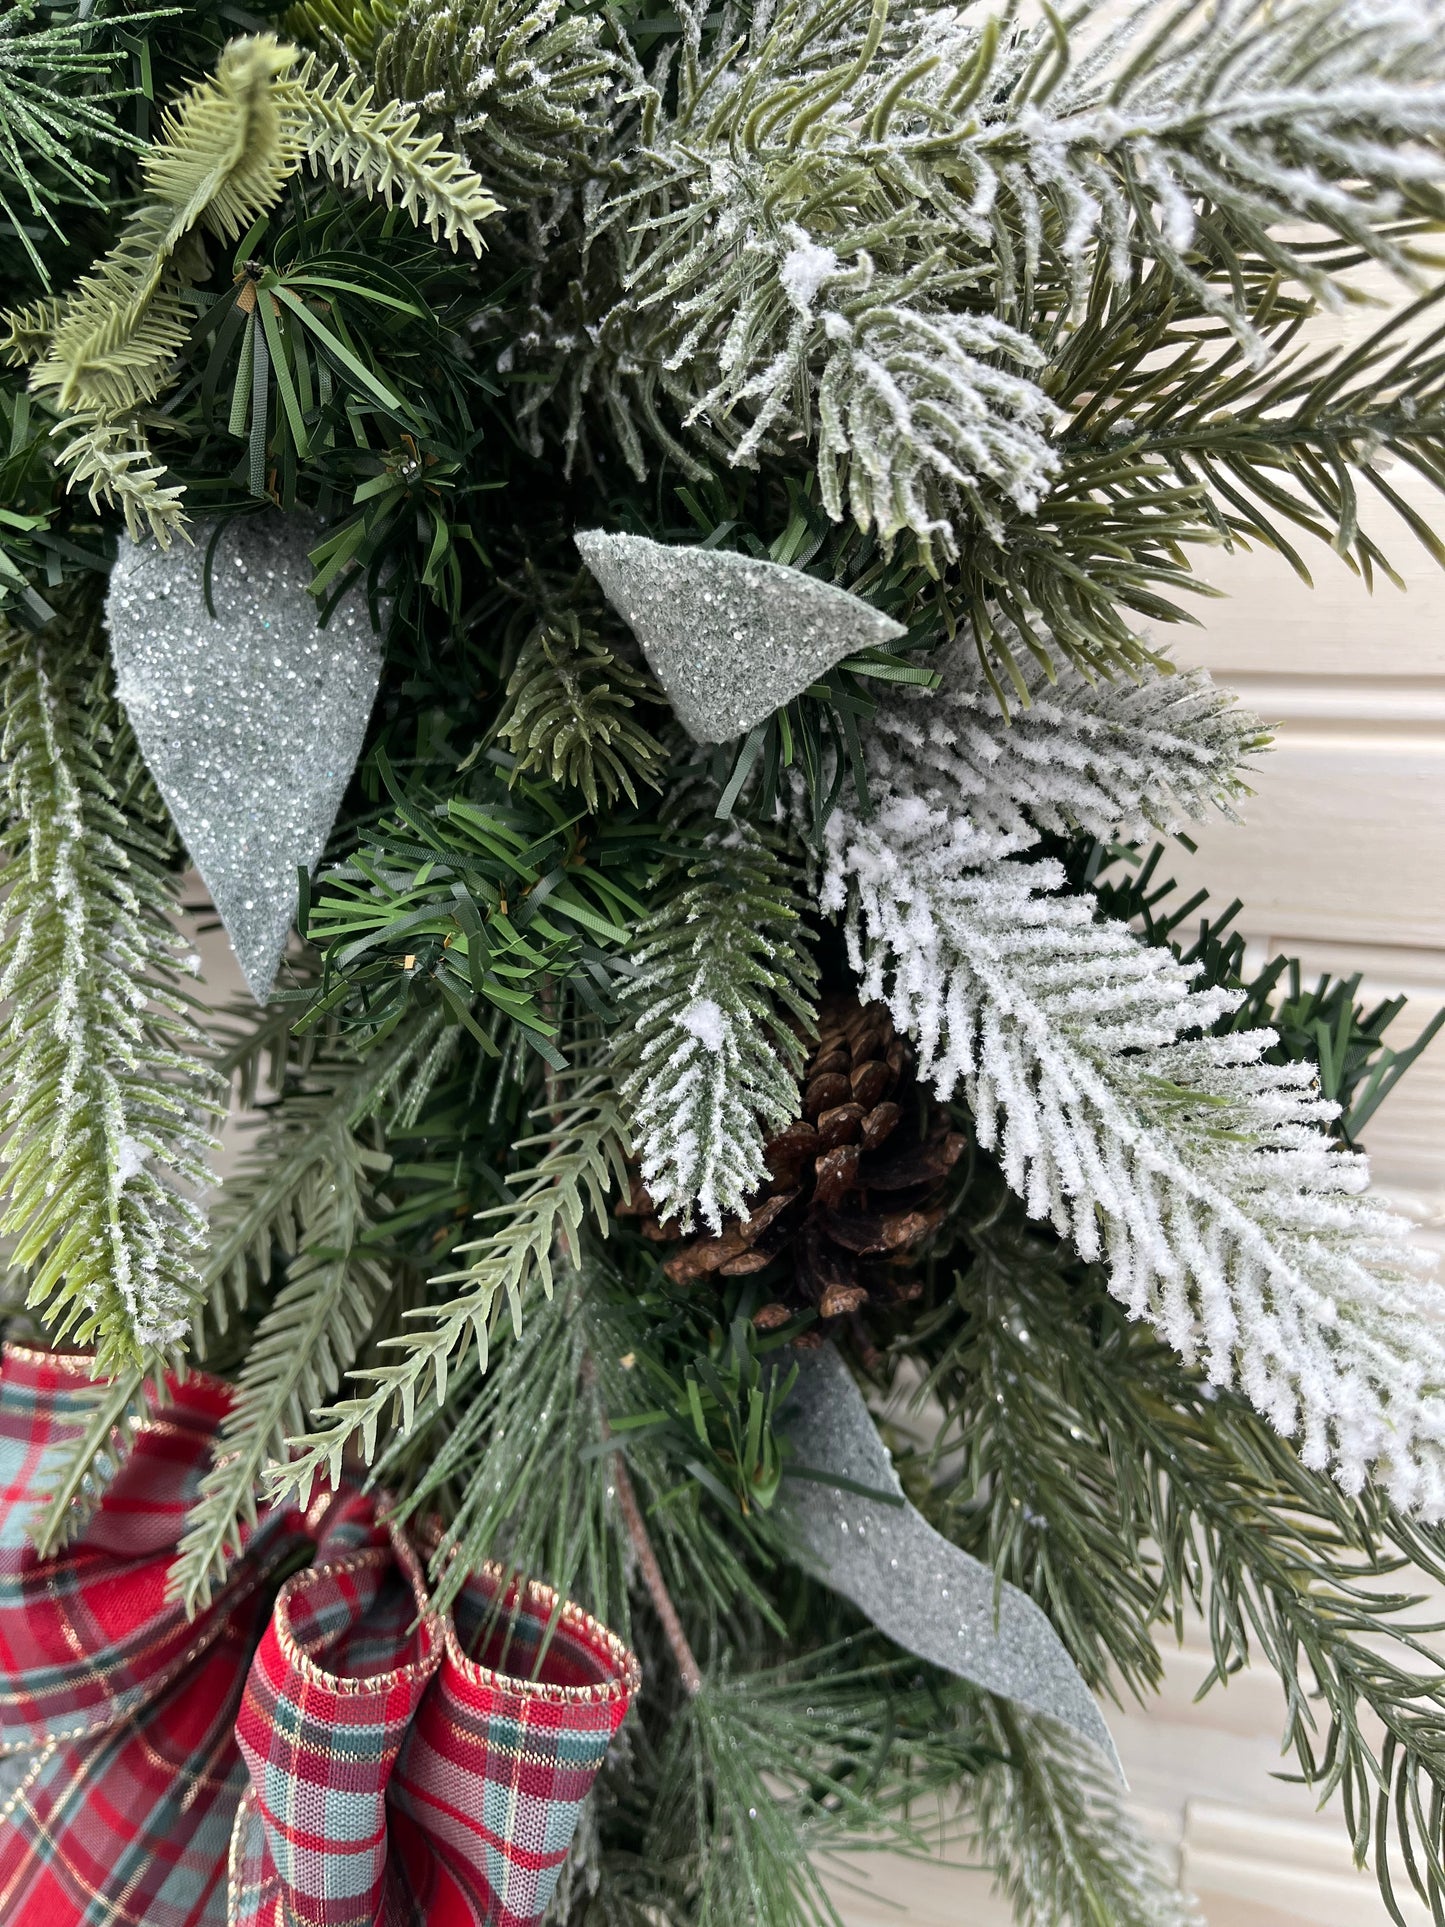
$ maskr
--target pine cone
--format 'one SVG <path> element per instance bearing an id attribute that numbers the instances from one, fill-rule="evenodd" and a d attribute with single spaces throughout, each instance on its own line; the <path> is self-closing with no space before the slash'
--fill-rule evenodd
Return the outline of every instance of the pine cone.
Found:
<path id="1" fill-rule="evenodd" d="M 819 1317 L 798 1342 L 815 1345 L 834 1335 L 850 1337 L 866 1362 L 877 1356 L 864 1315 L 918 1298 L 923 1288 L 908 1263 L 941 1219 L 940 1184 L 965 1149 L 965 1138 L 950 1128 L 946 1114 L 916 1085 L 911 1052 L 882 1004 L 862 1005 L 850 994 L 833 994 L 822 1001 L 818 1041 L 804 1072 L 802 1117 L 779 1132 L 766 1147 L 769 1180 L 749 1203 L 748 1215 L 727 1221 L 718 1237 L 704 1231 L 685 1238 L 664 1268 L 679 1285 L 710 1275 L 735 1278 L 777 1266 L 777 1289 L 753 1316 L 760 1329 L 775 1329 L 809 1308 Z M 621 1214 L 640 1218 L 644 1234 L 663 1243 L 678 1239 L 677 1227 L 658 1223 L 649 1194 L 638 1184 Z"/>

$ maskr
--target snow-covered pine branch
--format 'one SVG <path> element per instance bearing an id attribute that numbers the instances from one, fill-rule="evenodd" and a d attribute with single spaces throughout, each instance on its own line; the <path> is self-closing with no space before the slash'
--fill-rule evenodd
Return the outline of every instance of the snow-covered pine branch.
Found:
<path id="1" fill-rule="evenodd" d="M 75 595 L 55 622 L 35 636 L 0 623 L 0 679 L 5 717 L 4 966 L 0 995 L 8 1004 L 0 1067 L 0 1157 L 5 1167 L 0 1229 L 10 1241 L 10 1262 L 28 1271 L 31 1297 L 57 1333 L 96 1347 L 100 1366 L 110 1371 L 180 1338 L 194 1308 L 206 1217 L 188 1193 L 208 1183 L 209 1121 L 220 1112 L 221 1083 L 205 1068 L 204 1044 L 182 987 L 188 948 L 169 920 L 167 822 L 113 692 L 96 610 Z"/>
<path id="2" fill-rule="evenodd" d="M 1052 771 L 1029 797 L 1030 757 L 1003 751 L 993 765 L 1003 778 L 958 798 L 936 744 L 899 734 L 895 713 L 868 744 L 877 811 L 869 821 L 843 808 L 828 823 L 823 907 L 846 912 L 849 949 L 865 997 L 880 997 L 917 1045 L 920 1072 L 943 1095 L 964 1092 L 979 1134 L 1028 1208 L 1106 1266 L 1114 1294 L 1220 1383 L 1236 1382 L 1283 1433 L 1300 1436 L 1308 1464 L 1332 1468 L 1347 1490 L 1376 1475 L 1401 1505 L 1445 1516 L 1445 1295 L 1423 1272 L 1397 1218 L 1363 1198 L 1366 1160 L 1335 1145 L 1322 1127 L 1333 1114 L 1306 1066 L 1262 1063 L 1272 1032 L 1207 1034 L 1235 1001 L 1222 990 L 1198 990 L 1171 952 L 1143 945 L 1125 925 L 1096 919 L 1092 900 L 1060 894 L 1060 866 L 1019 860 L 1034 836 L 1020 807 L 1100 826 L 1098 771 L 1076 770 L 1066 785 Z M 1181 791 L 1172 774 L 1159 792 L 1143 759 L 1131 780 L 1122 761 L 1109 794 L 1125 823 Z M 1055 724 L 1062 749 L 1089 739 L 1087 730 Z M 1089 714 L 1099 692 L 1060 684 Z M 1204 703 L 1205 738 L 1219 719 Z"/>
<path id="3" fill-rule="evenodd" d="M 763 1180 L 765 1137 L 799 1114 L 798 1076 L 805 1056 L 800 1033 L 813 1024 L 816 971 L 797 924 L 801 904 L 784 863 L 750 833 L 738 832 L 692 868 L 691 879 L 640 931 L 622 1001 L 629 1022 L 617 1045 L 624 1116 L 659 1217 L 689 1230 L 696 1214 L 716 1232 Z"/>
<path id="4" fill-rule="evenodd" d="M 867 739 L 871 780 L 949 810 L 953 823 L 1026 849 L 1041 831 L 1085 830 L 1102 838 L 1175 831 L 1186 819 L 1203 820 L 1216 808 L 1235 821 L 1234 802 L 1248 793 L 1244 762 L 1269 744 L 1266 727 L 1199 668 L 1130 682 L 1090 681 L 1065 664 L 1052 679 L 1021 644 L 1015 651 L 1028 701 L 1008 716 L 1001 711 L 970 637 L 964 636 L 929 660 L 943 680 L 936 694 L 902 692 L 876 716 Z"/>
<path id="5" fill-rule="evenodd" d="M 1415 266 L 1399 218 L 1437 218 L 1445 185 L 1445 17 L 1438 0 L 1383 7 L 1329 0 L 1220 0 L 1206 10 L 1141 0 L 1116 28 L 1098 26 L 1087 7 L 1028 27 L 975 6 L 791 0 L 755 13 L 752 34 L 703 55 L 705 9 L 688 1 L 681 49 L 649 86 L 623 91 L 612 181 L 588 201 L 589 311 L 581 312 L 575 278 L 538 299 L 538 380 L 525 409 L 567 396 L 569 443 L 584 435 L 583 410 L 601 405 L 628 461 L 641 474 L 648 440 L 700 474 L 699 451 L 743 466 L 799 440 L 811 444 L 827 511 L 953 557 L 961 512 L 992 526 L 1004 501 L 1029 513 L 1058 470 L 1057 411 L 1045 372 L 1068 316 L 1100 273 L 1122 286 L 1146 264 L 1167 279 L 1177 322 L 1216 316 L 1259 358 L 1266 350 L 1250 313 L 1260 273 L 1337 301 L 1330 253 L 1296 238 L 1301 226 L 1339 237 L 1338 259 L 1367 256 L 1408 277 Z M 640 129 L 626 119 L 631 100 L 642 101 Z"/>

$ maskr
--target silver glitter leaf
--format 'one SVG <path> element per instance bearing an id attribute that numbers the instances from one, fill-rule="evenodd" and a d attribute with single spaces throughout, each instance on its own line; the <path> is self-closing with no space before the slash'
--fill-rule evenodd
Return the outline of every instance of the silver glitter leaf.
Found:
<path id="1" fill-rule="evenodd" d="M 308 519 L 274 513 L 233 519 L 220 535 L 212 560 L 213 619 L 205 604 L 203 576 L 211 529 L 196 525 L 196 546 L 123 543 L 111 576 L 106 611 L 118 692 L 158 786 L 225 927 L 246 980 L 259 1003 L 269 995 L 297 902 L 297 867 L 317 864 L 360 752 L 380 677 L 381 653 L 362 593 L 350 591 L 321 629 L 307 586 L 315 572 L 306 554 L 320 532 Z"/>
<path id="2" fill-rule="evenodd" d="M 795 569 L 733 552 L 699 547 L 662 545 L 644 537 L 592 530 L 577 534 L 576 547 L 613 606 L 631 627 L 684 728 L 700 743 L 724 742 L 747 731 L 794 698 L 838 662 L 870 646 L 887 646 L 907 633 L 900 624 L 847 591 Z"/>
<path id="3" fill-rule="evenodd" d="M 778 1422 L 793 1447 L 794 1472 L 786 1476 L 778 1504 L 783 1524 L 818 1577 L 864 1612 L 889 1638 L 917 1656 L 1073 1729 L 1100 1749 L 1123 1780 L 1107 1723 L 1051 1622 L 1037 1603 L 939 1534 L 904 1497 L 901 1485 L 861 1393 L 836 1350 L 827 1346 L 797 1356 L 800 1376 Z M 885 1497 L 872 1498 L 827 1482 L 837 1478 Z"/>

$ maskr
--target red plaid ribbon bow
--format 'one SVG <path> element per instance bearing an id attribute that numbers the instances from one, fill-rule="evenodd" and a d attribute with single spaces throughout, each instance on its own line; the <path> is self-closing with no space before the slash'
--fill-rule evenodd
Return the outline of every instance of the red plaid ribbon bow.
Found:
<path id="1" fill-rule="evenodd" d="M 53 1478 L 53 1451 L 75 1437 L 88 1415 L 88 1362 L 8 1346 L 0 1376 L 0 1923 L 19 1927 L 525 1927 L 545 1911 L 588 1790 L 639 1681 L 636 1661 L 613 1634 L 542 1586 L 510 1586 L 494 1568 L 473 1576 L 452 1618 L 431 1611 L 416 1553 L 354 1486 L 323 1494 L 306 1510 L 265 1511 L 207 1612 L 192 1621 L 166 1595 L 167 1570 L 230 1398 L 221 1381 L 192 1376 L 138 1430 L 137 1442 L 81 1537 L 53 1558 L 38 1559 L 26 1529 Z M 276 1570 L 311 1543 L 315 1559 L 271 1596 Z"/>

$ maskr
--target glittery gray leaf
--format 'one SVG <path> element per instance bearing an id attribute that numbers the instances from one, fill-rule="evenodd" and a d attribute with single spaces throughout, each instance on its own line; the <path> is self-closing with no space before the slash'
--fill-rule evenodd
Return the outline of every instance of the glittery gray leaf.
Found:
<path id="1" fill-rule="evenodd" d="M 1117 1755 L 1102 1714 L 1046 1614 L 1017 1587 L 998 1583 L 992 1570 L 945 1539 L 905 1499 L 892 1463 L 854 1380 L 834 1348 L 798 1354 L 799 1378 L 779 1421 L 792 1444 L 794 1465 L 818 1477 L 787 1476 L 779 1502 L 783 1523 L 818 1576 L 857 1607 L 904 1649 L 984 1688 L 1065 1724 L 1099 1747 L 1122 1778 Z M 900 1502 L 869 1498 L 825 1481 L 839 1477 Z"/>
<path id="2" fill-rule="evenodd" d="M 849 592 L 794 569 L 733 552 L 699 547 L 666 546 L 635 535 L 585 531 L 575 537 L 579 552 L 612 604 L 630 625 L 683 726 L 698 742 L 723 742 L 745 732 L 791 700 L 841 660 L 868 647 L 889 645 L 907 633 L 902 626 Z"/>
<path id="3" fill-rule="evenodd" d="M 277 513 L 237 518 L 224 529 L 212 557 L 214 619 L 206 607 L 202 575 L 211 529 L 197 525 L 196 546 L 123 543 L 111 579 L 106 612 L 118 690 L 150 768 L 225 927 L 251 991 L 263 1003 L 270 992 L 296 905 L 298 867 L 318 862 L 359 753 L 379 682 L 381 655 L 362 593 L 352 590 L 321 629 L 307 586 L 315 572 L 306 555 L 320 531 L 306 519 Z"/>

